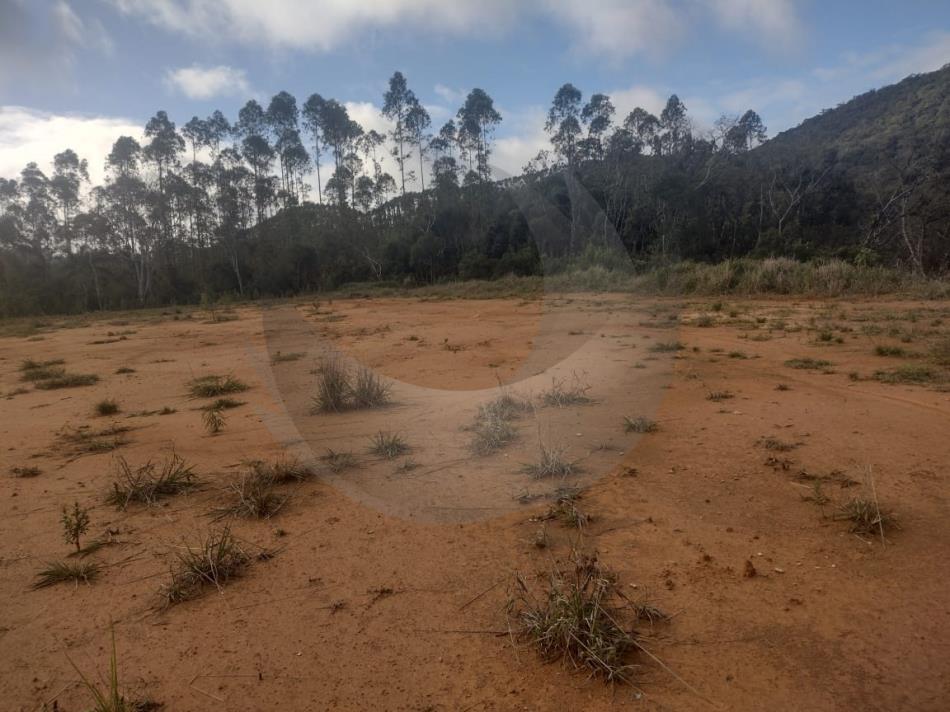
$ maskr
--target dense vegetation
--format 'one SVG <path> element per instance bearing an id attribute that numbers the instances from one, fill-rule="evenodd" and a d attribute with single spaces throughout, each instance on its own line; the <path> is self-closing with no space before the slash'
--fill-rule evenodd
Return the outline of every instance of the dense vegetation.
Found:
<path id="1" fill-rule="evenodd" d="M 682 103 L 674 94 L 659 117 L 640 109 L 618 118 L 609 97 L 595 93 L 585 102 L 579 89 L 567 83 L 556 93 L 545 125 L 552 142 L 514 179 L 492 180 L 492 134 L 502 119 L 488 93 L 473 89 L 453 121 L 430 133 L 430 118 L 400 73 L 393 74 L 382 108 L 394 128 L 388 136 L 360 128 L 340 102 L 313 94 L 299 107 L 294 96 L 282 91 L 266 107 L 249 100 L 233 124 L 219 112 L 189 121 L 179 130 L 162 110 L 146 123 L 144 145 L 128 136 L 118 137 L 108 158 L 105 185 L 88 187 L 87 164 L 70 148 L 56 156 L 51 177 L 31 162 L 16 179 L 0 179 L 0 312 L 3 316 L 189 302 L 224 293 L 263 297 L 334 288 L 353 281 L 423 284 L 448 280 L 548 273 L 595 265 L 621 271 L 644 271 L 685 259 L 706 263 L 741 257 L 841 258 L 859 265 L 888 265 L 923 275 L 942 276 L 950 267 L 950 67 L 860 96 L 770 140 L 756 113 L 722 118 L 704 135 L 694 130 Z M 394 159 L 395 177 L 384 170 L 380 158 L 387 153 Z"/>

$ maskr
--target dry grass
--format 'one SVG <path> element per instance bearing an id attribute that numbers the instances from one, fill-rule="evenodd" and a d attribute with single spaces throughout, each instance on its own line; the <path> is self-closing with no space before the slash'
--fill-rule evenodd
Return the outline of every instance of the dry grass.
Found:
<path id="1" fill-rule="evenodd" d="M 283 363 L 296 361 L 306 355 L 304 352 L 297 352 L 283 353 L 278 351 L 272 359 L 272 363 Z"/>
<path id="2" fill-rule="evenodd" d="M 95 684 L 88 679 L 70 659 L 70 663 L 80 678 L 83 685 L 92 697 L 95 705 L 90 712 L 147 712 L 161 708 L 159 704 L 145 700 L 135 701 L 128 700 L 121 694 L 119 686 L 117 657 L 114 627 L 111 633 L 111 650 L 109 676 L 107 683 L 107 689 L 102 690 Z"/>
<path id="3" fill-rule="evenodd" d="M 869 497 L 859 496 L 853 498 L 839 508 L 838 518 L 847 520 L 851 523 L 850 532 L 868 536 L 884 536 L 888 532 L 898 527 L 898 522 L 893 513 L 888 510 L 880 508 L 875 499 Z"/>
<path id="4" fill-rule="evenodd" d="M 351 373 L 340 357 L 336 355 L 322 358 L 318 369 L 317 392 L 313 399 L 313 412 L 338 412 L 348 409 L 364 409 L 380 407 L 390 402 L 391 385 L 387 383 L 373 371 L 365 367 L 358 367 L 355 373 Z"/>
<path id="5" fill-rule="evenodd" d="M 321 458 L 327 465 L 331 472 L 338 473 L 357 467 L 359 463 L 356 457 L 353 453 L 344 451 L 335 451 L 328 448 L 326 454 Z"/>
<path id="6" fill-rule="evenodd" d="M 578 529 L 582 529 L 591 521 L 591 517 L 579 509 L 577 502 L 580 498 L 580 492 L 575 488 L 562 488 L 556 494 L 554 502 L 542 518 L 544 520 L 555 519 L 566 526 Z"/>
<path id="7" fill-rule="evenodd" d="M 195 546 L 183 546 L 174 553 L 176 558 L 171 570 L 170 581 L 161 587 L 160 593 L 166 606 L 175 604 L 198 597 L 209 585 L 220 589 L 229 582 L 241 576 L 250 562 L 250 558 L 241 548 L 232 534 L 229 525 L 217 530 L 213 530 Z"/>
<path id="8" fill-rule="evenodd" d="M 509 620 L 514 619 L 514 630 L 520 639 L 529 642 L 543 660 L 550 662 L 563 661 L 576 669 L 587 668 L 593 675 L 602 677 L 606 681 L 631 682 L 635 666 L 626 662 L 637 646 L 635 635 L 623 625 L 621 614 L 622 597 L 614 575 L 597 564 L 596 559 L 584 559 L 576 556 L 569 571 L 556 568 L 547 576 L 544 590 L 534 593 L 520 574 L 516 577 L 514 594 L 508 602 Z"/>
<path id="9" fill-rule="evenodd" d="M 150 460 L 138 468 L 133 467 L 122 457 L 115 458 L 118 472 L 118 480 L 113 482 L 113 488 L 107 496 L 106 502 L 122 509 L 126 508 L 130 503 L 155 504 L 158 500 L 179 494 L 197 486 L 197 478 L 193 471 L 193 467 L 186 464 L 185 460 L 173 452 L 160 466 Z"/>
<path id="10" fill-rule="evenodd" d="M 43 390 L 50 390 L 66 388 L 79 387 L 93 385 L 99 381 L 99 377 L 94 374 L 77 374 L 63 373 L 63 374 L 42 380 L 36 381 L 35 388 Z"/>
<path id="11" fill-rule="evenodd" d="M 21 367 L 21 380 L 25 382 L 37 382 L 54 378 L 58 378 L 65 375 L 65 370 L 60 364 L 64 362 L 62 360 L 39 363 L 30 361 L 24 362 L 24 366 Z M 25 364 L 34 364 L 27 368 Z"/>
<path id="12" fill-rule="evenodd" d="M 249 386 L 232 375 L 210 375 L 191 380 L 188 385 L 188 389 L 191 396 L 197 398 L 209 398 L 222 396 L 247 391 Z"/>
<path id="13" fill-rule="evenodd" d="M 686 349 L 685 345 L 677 341 L 672 341 L 670 342 L 657 342 L 649 347 L 649 352 L 660 353 L 673 353 Z"/>
<path id="14" fill-rule="evenodd" d="M 204 407 L 207 410 L 215 409 L 220 410 L 227 410 L 236 408 L 246 404 L 246 402 L 236 400 L 231 398 L 223 397 L 224 398 L 219 398 L 209 405 Z"/>
<path id="15" fill-rule="evenodd" d="M 918 385 L 940 382 L 945 378 L 937 369 L 929 366 L 916 364 L 905 364 L 889 371 L 879 370 L 874 373 L 874 379 L 883 383 L 899 385 L 903 384 Z"/>
<path id="16" fill-rule="evenodd" d="M 824 370 L 834 366 L 830 361 L 807 357 L 805 358 L 798 358 L 786 360 L 785 365 L 791 368 L 803 370 Z"/>
<path id="17" fill-rule="evenodd" d="M 14 477 L 23 478 L 30 478 L 38 476 L 43 473 L 40 468 L 33 466 L 16 466 L 11 469 L 11 473 Z"/>
<path id="18" fill-rule="evenodd" d="M 36 579 L 32 586 L 33 590 L 48 587 L 61 583 L 75 583 L 78 587 L 79 583 L 90 583 L 97 579 L 101 571 L 101 565 L 92 562 L 70 561 L 49 562 L 45 568 L 36 574 Z"/>
<path id="19" fill-rule="evenodd" d="M 99 430 L 92 430 L 85 426 L 77 428 L 64 427 L 59 434 L 60 441 L 66 444 L 77 454 L 100 454 L 112 451 L 124 445 L 128 444 L 129 440 L 124 435 L 133 429 L 131 427 L 114 424 Z"/>
<path id="20" fill-rule="evenodd" d="M 234 481 L 228 485 L 227 491 L 231 499 L 229 504 L 214 511 L 218 517 L 233 516 L 252 519 L 265 519 L 274 516 L 282 507 L 286 503 L 287 497 L 278 495 L 274 490 L 274 482 L 271 478 L 270 472 L 261 473 L 253 469 L 241 475 Z"/>
<path id="21" fill-rule="evenodd" d="M 410 447 L 403 437 L 396 433 L 392 433 L 383 431 L 380 431 L 373 436 L 369 450 L 370 453 L 385 458 L 392 459 L 409 452 Z"/>
<path id="22" fill-rule="evenodd" d="M 202 421 L 205 428 L 210 435 L 215 435 L 221 432 L 224 428 L 227 422 L 222 409 L 219 407 L 211 406 L 203 410 Z"/>
<path id="23" fill-rule="evenodd" d="M 659 427 L 656 421 L 641 416 L 634 418 L 624 416 L 624 431 L 628 433 L 632 432 L 641 434 L 657 432 Z"/>
<path id="24" fill-rule="evenodd" d="M 536 478 L 563 477 L 578 473 L 579 469 L 575 461 L 568 459 L 566 455 L 567 449 L 561 446 L 547 444 L 539 437 L 539 457 L 538 462 L 524 465 L 523 471 Z"/>
<path id="25" fill-rule="evenodd" d="M 351 407 L 358 409 L 364 409 L 380 407 L 390 402 L 391 385 L 385 382 L 372 370 L 364 367 L 359 367 L 353 377 L 350 389 L 350 397 Z"/>
<path id="26" fill-rule="evenodd" d="M 559 408 L 590 403 L 591 399 L 586 394 L 592 388 L 589 384 L 583 383 L 576 373 L 573 373 L 569 384 L 565 379 L 558 380 L 552 377 L 552 384 L 550 389 L 541 394 L 541 403 L 546 406 Z"/>
<path id="27" fill-rule="evenodd" d="M 719 402 L 730 399 L 734 398 L 734 394 L 729 391 L 713 391 L 708 393 L 706 397 L 707 400 L 715 402 Z"/>
<path id="28" fill-rule="evenodd" d="M 105 399 L 95 404 L 94 409 L 97 416 L 107 416 L 117 414 L 120 409 L 118 403 L 113 399 Z"/>
<path id="29" fill-rule="evenodd" d="M 307 480 L 315 474 L 314 470 L 293 457 L 279 457 L 272 463 L 257 461 L 251 464 L 251 469 L 256 476 L 274 484 L 283 484 Z"/>

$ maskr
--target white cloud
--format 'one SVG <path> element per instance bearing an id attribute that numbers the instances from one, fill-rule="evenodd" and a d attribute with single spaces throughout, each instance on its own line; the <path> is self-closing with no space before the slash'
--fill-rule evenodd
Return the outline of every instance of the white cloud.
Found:
<path id="1" fill-rule="evenodd" d="M 465 37 L 498 35 L 541 18 L 554 20 L 567 32 L 574 50 L 617 60 L 637 54 L 657 55 L 666 53 L 691 32 L 710 22 L 731 32 L 747 34 L 771 47 L 791 45 L 801 34 L 801 26 L 792 0 L 582 0 L 378 0 L 371 2 L 336 0 L 123 0 L 107 0 L 123 13 L 134 15 L 167 30 L 213 42 L 232 42 L 275 48 L 328 52 L 345 46 L 366 33 L 396 29 L 430 36 L 438 33 Z M 441 86 L 446 99 L 454 90 Z"/>
<path id="2" fill-rule="evenodd" d="M 123 118 L 92 116 L 53 114 L 16 106 L 0 106 L 0 177 L 18 178 L 20 172 L 27 163 L 35 161 L 48 176 L 51 172 L 53 156 L 67 148 L 71 148 L 88 161 L 91 183 L 96 184 L 101 183 L 104 176 L 104 162 L 115 140 L 121 135 L 129 135 L 142 140 L 142 128 L 137 124 Z"/>
<path id="3" fill-rule="evenodd" d="M 167 86 L 183 93 L 189 98 L 199 100 L 207 100 L 218 96 L 231 95 L 246 95 L 250 93 L 250 86 L 247 80 L 245 71 L 224 65 L 203 68 L 199 64 L 168 71 L 165 76 L 165 82 Z"/>
<path id="4" fill-rule="evenodd" d="M 784 48 L 792 47 L 800 41 L 803 29 L 792 0 L 703 0 L 708 6 L 721 25 L 728 29 L 741 32 L 752 30 L 760 41 L 772 47 L 778 45 Z"/>
<path id="5" fill-rule="evenodd" d="M 85 21 L 80 18 L 65 0 L 58 0 L 53 7 L 52 14 L 54 21 L 63 37 L 75 46 L 96 49 L 106 54 L 111 54 L 114 48 L 112 40 L 99 20 L 94 18 Z"/>
<path id="6" fill-rule="evenodd" d="M 466 91 L 449 87 L 442 84 L 436 84 L 433 88 L 434 93 L 444 101 L 449 104 L 461 104 L 466 98 Z"/>

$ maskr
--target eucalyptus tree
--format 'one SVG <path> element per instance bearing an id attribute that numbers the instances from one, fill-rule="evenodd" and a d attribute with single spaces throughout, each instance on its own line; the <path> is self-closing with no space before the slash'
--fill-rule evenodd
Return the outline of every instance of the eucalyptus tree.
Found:
<path id="1" fill-rule="evenodd" d="M 674 154 L 684 149 L 691 139 L 689 122 L 686 107 L 676 94 L 672 94 L 669 98 L 660 116 L 660 124 L 664 132 L 661 148 L 668 154 Z"/>
<path id="2" fill-rule="evenodd" d="M 67 149 L 55 155 L 53 163 L 54 168 L 50 186 L 51 192 L 59 205 L 61 213 L 61 222 L 59 228 L 60 238 L 67 254 L 72 254 L 73 232 L 72 219 L 78 207 L 80 199 L 81 184 L 89 182 L 88 163 L 85 159 L 80 159 L 72 149 Z"/>
<path id="3" fill-rule="evenodd" d="M 145 136 L 151 140 L 143 148 L 143 157 L 155 165 L 157 172 L 157 212 L 163 238 L 170 239 L 171 227 L 168 212 L 168 198 L 166 182 L 168 173 L 179 165 L 179 154 L 185 150 L 185 142 L 176 130 L 175 123 L 171 121 L 165 111 L 159 111 L 145 125 Z"/>
<path id="4" fill-rule="evenodd" d="M 265 112 L 257 101 L 249 100 L 239 111 L 238 120 L 234 127 L 234 132 L 241 140 L 241 151 L 251 168 L 254 178 L 254 194 L 258 223 L 264 220 L 273 190 L 273 186 L 269 176 L 269 171 L 275 157 L 275 153 L 266 136 L 267 120 Z"/>
<path id="5" fill-rule="evenodd" d="M 576 162 L 577 148 L 577 143 L 582 130 L 580 120 L 582 95 L 580 90 L 570 83 L 566 83 L 560 87 L 556 93 L 548 112 L 545 129 L 551 136 L 551 141 L 556 153 L 562 157 L 569 168 L 573 168 Z"/>
<path id="6" fill-rule="evenodd" d="M 491 140 L 495 127 L 503 120 L 500 114 L 495 108 L 492 98 L 482 89 L 474 88 L 467 96 L 465 102 L 457 114 L 459 143 L 468 147 L 475 155 L 475 173 L 479 179 L 486 181 L 490 179 L 489 158 L 491 154 Z"/>
<path id="7" fill-rule="evenodd" d="M 410 143 L 414 144 L 419 157 L 420 179 L 421 190 L 425 191 L 424 172 L 424 159 L 427 148 L 426 144 L 430 137 L 425 133 L 431 124 L 431 119 L 426 109 L 418 101 L 414 101 L 406 116 L 406 129 Z"/>
<path id="8" fill-rule="evenodd" d="M 300 139 L 298 126 L 299 112 L 295 98 L 286 91 L 281 91 L 272 98 L 265 113 L 265 122 L 270 132 L 274 148 L 279 160 L 281 175 L 281 187 L 285 205 L 295 202 L 298 190 L 296 169 L 306 165 L 309 159 Z"/>
<path id="9" fill-rule="evenodd" d="M 322 181 L 320 172 L 322 151 L 325 145 L 324 121 L 326 101 L 319 93 L 313 93 L 304 104 L 302 111 L 304 127 L 309 131 L 313 144 L 311 155 L 313 164 L 316 170 L 317 178 L 318 198 L 319 202 L 323 203 L 322 192 Z"/>
<path id="10" fill-rule="evenodd" d="M 641 107 L 637 107 L 625 118 L 623 126 L 635 140 L 635 146 L 638 151 L 648 147 L 655 155 L 660 153 L 659 146 L 660 120 L 654 115 Z"/>
<path id="11" fill-rule="evenodd" d="M 124 255 L 128 260 L 135 280 L 137 297 L 140 304 L 145 304 L 151 291 L 156 242 L 156 232 L 147 218 L 149 190 L 140 173 L 140 166 L 146 152 L 134 138 L 122 135 L 116 140 L 106 160 L 108 178 L 103 193 L 108 218 L 109 232 L 101 237 L 103 244 Z"/>
<path id="12" fill-rule="evenodd" d="M 392 154 L 399 168 L 400 174 L 400 189 L 404 196 L 405 190 L 406 175 L 405 164 L 410 154 L 406 151 L 405 146 L 411 139 L 410 130 L 407 123 L 413 107 L 418 104 L 415 94 L 409 89 L 406 79 L 401 72 L 395 71 L 389 81 L 388 88 L 383 97 L 382 115 L 393 122 L 392 138 L 394 143 Z"/>
<path id="13" fill-rule="evenodd" d="M 587 127 L 587 137 L 582 142 L 581 150 L 585 157 L 591 159 L 602 159 L 604 154 L 604 138 L 611 126 L 615 109 L 609 97 L 601 93 L 594 93 L 581 111 L 581 118 Z"/>

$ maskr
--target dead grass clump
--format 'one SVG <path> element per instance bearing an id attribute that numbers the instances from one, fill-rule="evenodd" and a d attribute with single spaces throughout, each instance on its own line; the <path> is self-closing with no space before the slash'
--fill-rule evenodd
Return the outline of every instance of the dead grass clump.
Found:
<path id="1" fill-rule="evenodd" d="M 624 431 L 642 434 L 651 433 L 658 431 L 659 427 L 656 421 L 641 416 L 634 418 L 624 416 Z"/>
<path id="2" fill-rule="evenodd" d="M 760 439 L 759 444 L 767 450 L 778 452 L 787 452 L 795 449 L 798 445 L 795 443 L 790 443 L 774 437 L 768 436 Z"/>
<path id="3" fill-rule="evenodd" d="M 581 559 L 576 556 L 571 570 L 554 569 L 546 579 L 545 590 L 535 594 L 519 574 L 515 581 L 515 593 L 508 603 L 509 620 L 513 616 L 517 635 L 531 644 L 542 659 L 549 662 L 564 661 L 576 669 L 586 668 L 606 681 L 630 681 L 635 666 L 625 662 L 637 647 L 636 636 L 622 625 L 621 608 L 623 598 L 614 575 L 597 564 L 596 559 Z"/>
<path id="4" fill-rule="evenodd" d="M 356 457 L 353 453 L 344 451 L 338 452 L 331 449 L 328 449 L 326 454 L 321 458 L 327 465 L 331 472 L 338 473 L 354 468 L 358 466 L 358 461 Z"/>
<path id="5" fill-rule="evenodd" d="M 383 431 L 380 431 L 373 436 L 369 452 L 378 456 L 392 459 L 409 452 L 410 447 L 403 437 L 396 433 L 392 433 Z"/>
<path id="6" fill-rule="evenodd" d="M 16 466 L 11 469 L 11 473 L 14 477 L 23 478 L 30 478 L 38 476 L 43 473 L 40 468 L 33 466 Z"/>
<path id="7" fill-rule="evenodd" d="M 283 484 L 303 481 L 310 478 L 315 474 L 312 468 L 291 457 L 286 458 L 278 457 L 272 464 L 259 461 L 252 463 L 251 469 L 257 476 L 274 484 Z"/>
<path id="8" fill-rule="evenodd" d="M 248 385 L 231 375 L 208 375 L 192 380 L 188 385 L 190 396 L 198 398 L 212 398 L 245 391 L 249 389 Z"/>
<path id="9" fill-rule="evenodd" d="M 26 361 L 21 367 L 21 380 L 27 382 L 36 382 L 61 377 L 65 375 L 65 370 L 60 364 L 65 363 L 61 360 L 40 363 L 31 361 Z"/>
<path id="10" fill-rule="evenodd" d="M 890 357 L 903 357 L 907 355 L 905 350 L 900 347 L 893 346 L 877 345 L 874 352 L 877 356 Z"/>
<path id="11" fill-rule="evenodd" d="M 31 359 L 26 359 L 21 362 L 20 369 L 24 373 L 41 369 L 62 366 L 66 363 L 63 359 L 58 359 L 42 361 L 38 361 Z"/>
<path id="12" fill-rule="evenodd" d="M 873 377 L 880 382 L 890 384 L 914 384 L 918 385 L 940 381 L 942 377 L 940 373 L 936 369 L 924 365 L 912 364 L 905 364 L 889 371 L 879 370 L 875 372 Z"/>
<path id="13" fill-rule="evenodd" d="M 306 354 L 303 352 L 299 352 L 283 353 L 278 351 L 272 359 L 272 363 L 277 363 L 292 362 L 298 360 Z"/>
<path id="14" fill-rule="evenodd" d="M 162 586 L 160 592 L 166 606 L 175 604 L 198 597 L 206 587 L 213 586 L 220 589 L 230 581 L 239 577 L 246 571 L 250 558 L 241 548 L 232 534 L 228 525 L 220 529 L 210 531 L 206 538 L 195 546 L 185 546 L 176 551 L 176 561 L 172 567 L 170 581 Z"/>
<path id="15" fill-rule="evenodd" d="M 650 346 L 649 351 L 656 353 L 670 353 L 680 351 L 686 348 L 681 342 L 675 341 L 668 342 L 658 342 Z"/>
<path id="16" fill-rule="evenodd" d="M 829 368 L 834 364 L 826 360 L 818 359 L 807 357 L 805 358 L 798 358 L 786 360 L 785 365 L 791 368 L 803 370 L 821 370 Z"/>
<path id="17" fill-rule="evenodd" d="M 471 451 L 477 455 L 488 455 L 504 447 L 517 439 L 517 429 L 512 425 L 510 416 L 506 417 L 506 411 L 494 406 L 494 403 L 479 407 L 479 411 L 474 424 L 471 428 L 472 434 Z"/>
<path id="18" fill-rule="evenodd" d="M 71 447 L 75 454 L 100 454 L 112 451 L 124 445 L 128 444 L 129 440 L 124 435 L 133 429 L 131 427 L 114 424 L 100 430 L 90 430 L 87 425 L 76 428 L 64 427 L 59 434 L 59 439 Z"/>
<path id="19" fill-rule="evenodd" d="M 212 435 L 216 435 L 223 430 L 226 424 L 227 420 L 220 407 L 210 406 L 203 411 L 202 421 L 206 430 Z"/>
<path id="20" fill-rule="evenodd" d="M 838 518 L 847 520 L 851 522 L 850 530 L 852 533 L 870 536 L 884 535 L 889 531 L 899 527 L 896 517 L 888 510 L 880 508 L 876 500 L 872 498 L 861 496 L 856 496 L 840 507 Z"/>
<path id="21" fill-rule="evenodd" d="M 352 407 L 358 409 L 364 409 L 380 407 L 390 402 L 391 385 L 383 381 L 381 377 L 369 368 L 359 367 L 356 371 L 349 389 L 349 395 Z"/>
<path id="22" fill-rule="evenodd" d="M 228 486 L 228 492 L 233 502 L 215 511 L 220 518 L 228 515 L 246 518 L 262 519 L 269 518 L 277 513 L 285 503 L 287 498 L 279 495 L 274 490 L 274 482 L 271 471 L 267 470 L 261 472 L 252 467 L 251 471 L 243 474 Z"/>
<path id="23" fill-rule="evenodd" d="M 113 415 L 119 412 L 119 407 L 117 403 L 114 399 L 105 399 L 98 402 L 94 407 L 95 413 L 99 416 L 104 416 Z"/>
<path id="24" fill-rule="evenodd" d="M 246 402 L 225 397 L 223 398 L 219 398 L 209 405 L 204 407 L 207 410 L 211 410 L 215 409 L 220 410 L 227 410 L 236 408 L 246 404 Z"/>
<path id="25" fill-rule="evenodd" d="M 556 494 L 554 502 L 541 520 L 555 519 L 563 524 L 580 530 L 591 521 L 591 517 L 580 510 L 576 504 L 580 497 L 580 491 L 575 488 L 560 488 Z"/>
<path id="26" fill-rule="evenodd" d="M 33 590 L 49 587 L 61 583 L 74 582 L 78 587 L 79 583 L 91 583 L 98 577 L 101 571 L 101 565 L 92 562 L 70 561 L 49 562 L 41 571 L 36 574 L 36 580 L 32 585 Z"/>
<path id="27" fill-rule="evenodd" d="M 350 390 L 349 375 L 345 365 L 338 356 L 322 358 L 318 369 L 317 392 L 313 399 L 314 410 L 318 412 L 338 412 L 346 408 Z"/>
<path id="28" fill-rule="evenodd" d="M 734 394 L 729 391 L 713 391 L 708 393 L 706 397 L 707 400 L 715 402 L 719 402 L 730 399 L 734 398 Z"/>
<path id="29" fill-rule="evenodd" d="M 554 407 L 565 407 L 590 403 L 592 399 L 586 395 L 592 386 L 583 383 L 575 372 L 569 384 L 563 379 L 559 380 L 552 377 L 552 385 L 550 389 L 541 394 L 541 401 L 545 406 Z"/>
<path id="30" fill-rule="evenodd" d="M 118 375 L 124 375 L 136 373 L 135 369 L 128 367 L 120 367 L 114 372 Z"/>
<path id="31" fill-rule="evenodd" d="M 65 372 L 59 375 L 37 381 L 35 385 L 36 389 L 49 390 L 77 387 L 93 385 L 99 381 L 99 377 L 94 374 L 71 374 Z"/>
<path id="32" fill-rule="evenodd" d="M 524 472 L 536 478 L 561 477 L 572 475 L 579 471 L 576 462 L 568 459 L 566 455 L 566 448 L 554 445 L 548 445 L 539 438 L 539 460 L 535 463 L 526 464 L 523 468 Z"/>
<path id="33" fill-rule="evenodd" d="M 116 458 L 119 479 L 113 483 L 113 487 L 106 499 L 107 503 L 123 509 L 131 503 L 153 504 L 163 498 L 179 494 L 197 486 L 197 478 L 193 471 L 193 467 L 186 464 L 185 460 L 173 452 L 160 466 L 150 460 L 138 468 L 133 467 L 122 457 Z"/>

